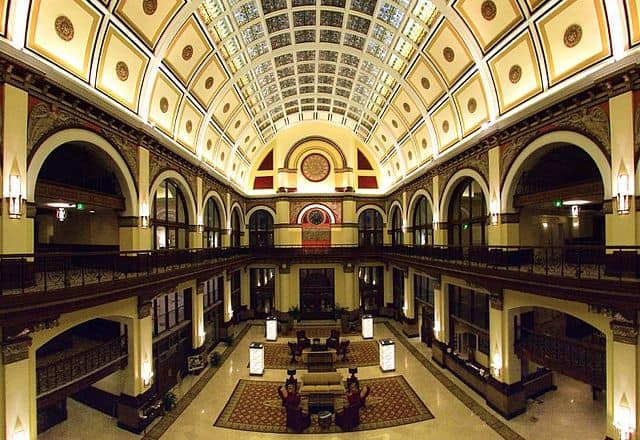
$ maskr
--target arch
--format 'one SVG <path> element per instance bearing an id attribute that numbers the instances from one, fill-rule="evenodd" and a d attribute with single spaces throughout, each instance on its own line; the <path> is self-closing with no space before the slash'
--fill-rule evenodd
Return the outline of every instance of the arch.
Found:
<path id="1" fill-rule="evenodd" d="M 284 169 L 291 169 L 291 162 L 297 149 L 307 143 L 312 142 L 321 142 L 335 151 L 335 153 L 329 155 L 333 159 L 335 155 L 340 158 L 342 168 L 344 169 L 348 167 L 346 157 L 340 147 L 333 141 L 327 138 L 319 136 L 311 136 L 302 139 L 295 143 L 288 151 L 285 157 L 284 164 Z M 300 157 L 302 153 L 295 156 Z"/>
<path id="2" fill-rule="evenodd" d="M 394 208 L 400 209 L 401 215 L 403 221 L 403 225 L 406 225 L 406 213 L 403 211 L 401 203 L 397 200 L 394 200 L 391 204 L 388 211 L 389 211 L 389 216 L 390 218 Z"/>
<path id="3" fill-rule="evenodd" d="M 594 162 L 599 170 L 603 182 L 604 196 L 605 200 L 612 197 L 612 185 L 611 166 L 608 159 L 596 143 L 584 135 L 572 131 L 562 130 L 558 130 L 541 136 L 530 143 L 519 154 L 511 165 L 507 173 L 501 188 L 501 212 L 504 213 L 514 212 L 513 202 L 513 198 L 518 181 L 522 173 L 522 168 L 525 163 L 532 158 L 544 153 L 547 147 L 553 144 L 559 143 L 575 145 L 585 151 Z"/>
<path id="4" fill-rule="evenodd" d="M 388 217 L 384 210 L 378 206 L 373 204 L 367 204 L 362 206 L 356 211 L 356 216 L 355 214 L 356 219 L 360 219 L 359 218 L 362 213 L 363 212 L 368 209 L 372 209 L 377 211 L 381 214 L 382 218 L 384 224 L 387 224 L 387 219 Z"/>
<path id="5" fill-rule="evenodd" d="M 486 212 L 490 212 L 489 203 L 489 191 L 487 183 L 481 175 L 476 171 L 470 168 L 466 168 L 458 171 L 450 177 L 443 191 L 439 210 L 441 222 L 446 222 L 448 219 L 448 207 L 452 195 L 460 181 L 466 177 L 472 178 L 474 180 L 478 183 L 482 190 L 484 195 L 486 207 Z"/>
<path id="6" fill-rule="evenodd" d="M 135 182 L 129 168 L 118 150 L 105 139 L 92 131 L 78 128 L 72 128 L 59 131 L 46 138 L 35 151 L 28 164 L 27 177 L 27 200 L 35 203 L 35 189 L 39 173 L 44 163 L 51 153 L 59 147 L 69 142 L 79 141 L 88 143 L 102 150 L 112 161 L 115 165 L 116 177 L 121 190 L 125 199 L 125 210 L 121 215 L 126 216 L 139 216 L 138 194 Z"/>
<path id="7" fill-rule="evenodd" d="M 331 209 L 324 205 L 319 203 L 313 203 L 308 205 L 301 209 L 297 217 L 296 222 L 298 224 L 302 224 L 302 221 L 306 213 L 313 209 L 319 209 L 326 213 L 330 220 L 330 224 L 335 224 L 336 220 L 335 215 Z"/>
<path id="8" fill-rule="evenodd" d="M 252 214 L 258 211 L 262 210 L 267 212 L 271 215 L 274 222 L 275 224 L 276 218 L 276 213 L 271 207 L 264 205 L 259 205 L 252 208 L 246 213 L 245 224 L 248 224 Z"/>
<path id="9" fill-rule="evenodd" d="M 220 221 L 222 225 L 226 225 L 227 218 L 227 214 L 226 212 L 224 203 L 220 195 L 214 190 L 210 190 L 203 199 L 203 203 L 200 210 L 202 216 L 204 215 L 204 211 L 207 203 L 210 198 L 213 198 L 218 207 L 218 210 L 221 217 Z"/>
<path id="10" fill-rule="evenodd" d="M 434 212 L 434 205 L 433 200 L 431 196 L 425 189 L 420 189 L 415 192 L 410 201 L 408 206 L 407 215 L 407 223 L 411 223 L 411 226 L 413 226 L 413 214 L 415 209 L 415 205 L 422 195 L 424 196 L 430 204 L 432 212 Z"/>
<path id="11" fill-rule="evenodd" d="M 242 208 L 239 202 L 235 201 L 232 205 L 229 211 L 229 215 L 228 218 L 229 224 L 227 225 L 229 230 L 231 229 L 231 219 L 233 215 L 234 210 L 238 210 L 238 216 L 242 224 L 239 226 L 244 229 L 244 225 L 246 225 L 245 219 L 243 213 Z"/>
<path id="12" fill-rule="evenodd" d="M 161 183 L 168 179 L 174 180 L 180 188 L 184 196 L 187 207 L 189 224 L 196 224 L 196 205 L 194 196 L 188 183 L 184 177 L 181 174 L 174 170 L 165 170 L 156 177 L 150 188 L 149 196 L 152 201 L 153 197 Z"/>

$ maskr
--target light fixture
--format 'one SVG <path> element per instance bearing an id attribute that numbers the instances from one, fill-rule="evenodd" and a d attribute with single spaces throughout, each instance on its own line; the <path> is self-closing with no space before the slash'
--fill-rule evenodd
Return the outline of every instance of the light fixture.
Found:
<path id="1" fill-rule="evenodd" d="M 624 215 L 629 213 L 629 200 L 630 196 L 629 191 L 629 178 L 623 165 L 617 180 L 617 211 L 619 215 Z"/>
<path id="2" fill-rule="evenodd" d="M 17 417 L 16 420 L 13 433 L 13 440 L 27 440 L 27 433 L 26 433 L 21 421 L 19 417 Z"/>
<path id="3" fill-rule="evenodd" d="M 67 209 L 70 208 L 74 208 L 76 205 L 72 203 L 62 202 L 49 202 L 44 205 L 53 208 L 63 208 Z"/>
<path id="4" fill-rule="evenodd" d="M 623 393 L 619 404 L 616 410 L 614 425 L 620 435 L 620 440 L 630 440 L 631 436 L 634 431 L 633 427 L 632 420 L 631 408 L 625 393 Z"/>
<path id="5" fill-rule="evenodd" d="M 502 367 L 502 356 L 499 349 L 497 342 L 494 347 L 494 352 L 492 356 L 491 369 L 492 375 L 496 378 L 500 378 Z"/>
<path id="6" fill-rule="evenodd" d="M 149 386 L 151 384 L 151 380 L 154 374 L 151 367 L 151 363 L 147 360 L 143 360 L 142 367 L 141 376 L 143 380 L 143 383 L 145 387 Z"/>
<path id="7" fill-rule="evenodd" d="M 56 217 L 58 221 L 63 222 L 65 221 L 67 217 L 67 213 L 66 208 L 61 207 L 56 209 Z"/>
<path id="8" fill-rule="evenodd" d="M 12 218 L 17 219 L 21 217 L 22 198 L 21 189 L 21 179 L 19 175 L 15 174 L 11 174 L 9 177 L 9 217 Z"/>
<path id="9" fill-rule="evenodd" d="M 495 194 L 492 198 L 490 205 L 490 224 L 494 226 L 498 224 L 498 216 L 499 206 L 497 198 L 496 199 Z"/>
<path id="10" fill-rule="evenodd" d="M 547 229 L 548 227 L 548 222 L 544 221 L 543 223 L 542 221 L 542 225 L 543 229 Z"/>
<path id="11" fill-rule="evenodd" d="M 572 205 L 571 206 L 571 217 L 576 218 L 579 216 L 579 205 L 574 205 L 576 204 Z"/>
<path id="12" fill-rule="evenodd" d="M 581 199 L 574 199 L 572 200 L 566 200 L 562 201 L 563 206 L 581 205 L 585 205 L 593 202 L 590 201 Z"/>
<path id="13" fill-rule="evenodd" d="M 149 227 L 149 207 L 147 202 L 143 202 L 140 208 L 141 226 L 144 230 L 145 229 Z"/>

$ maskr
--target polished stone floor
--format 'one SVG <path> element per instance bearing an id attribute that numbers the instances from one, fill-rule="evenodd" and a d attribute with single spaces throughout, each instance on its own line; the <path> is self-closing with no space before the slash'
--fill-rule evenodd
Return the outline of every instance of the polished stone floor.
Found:
<path id="1" fill-rule="evenodd" d="M 604 402 L 602 398 L 594 403 L 589 387 L 566 377 L 558 376 L 558 391 L 550 392 L 531 402 L 527 413 L 508 422 L 488 409 L 482 400 L 448 372 L 443 372 L 452 384 L 464 391 L 484 412 L 495 418 L 488 423 L 483 420 L 457 397 L 430 372 L 422 364 L 402 343 L 396 343 L 396 372 L 382 373 L 378 367 L 359 367 L 359 378 L 366 378 L 384 375 L 402 374 L 435 416 L 432 420 L 387 429 L 343 434 L 305 435 L 306 439 L 377 439 L 384 440 L 421 438 L 442 439 L 503 439 L 490 425 L 502 424 L 514 431 L 514 438 L 541 439 L 603 439 L 605 430 Z M 224 407 L 239 379 L 248 377 L 248 346 L 250 342 L 264 340 L 262 328 L 253 325 L 223 365 L 184 411 L 162 436 L 162 440 L 233 439 L 293 439 L 291 435 L 244 432 L 214 427 L 213 423 Z M 126 439 L 139 437 L 117 428 L 114 420 L 69 399 L 69 420 L 40 435 L 38 439 Z M 284 370 L 265 370 L 265 375 L 254 380 L 284 380 Z M 375 338 L 397 337 L 383 324 L 375 324 Z M 430 358 L 430 350 L 413 338 L 409 343 L 422 355 Z M 186 377 L 178 394 L 183 394 L 196 379 Z"/>

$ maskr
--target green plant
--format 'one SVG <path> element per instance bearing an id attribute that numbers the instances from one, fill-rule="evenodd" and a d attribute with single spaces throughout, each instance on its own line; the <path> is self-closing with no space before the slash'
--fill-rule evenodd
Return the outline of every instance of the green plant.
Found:
<path id="1" fill-rule="evenodd" d="M 288 312 L 292 319 L 296 320 L 296 321 L 300 319 L 301 317 L 301 312 L 298 306 L 294 306 L 290 307 Z"/>
<path id="2" fill-rule="evenodd" d="M 217 366 L 220 364 L 221 360 L 221 356 L 219 352 L 214 351 L 210 354 L 210 358 L 209 358 L 211 367 L 212 366 Z"/>
<path id="3" fill-rule="evenodd" d="M 163 400 L 163 404 L 165 411 L 169 411 L 175 407 L 177 402 L 177 398 L 175 394 L 173 392 L 169 391 L 164 395 Z"/>

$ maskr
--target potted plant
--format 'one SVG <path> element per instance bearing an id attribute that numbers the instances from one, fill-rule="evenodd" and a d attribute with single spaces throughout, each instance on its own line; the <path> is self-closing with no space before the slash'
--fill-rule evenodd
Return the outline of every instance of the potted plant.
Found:
<path id="1" fill-rule="evenodd" d="M 290 307 L 288 312 L 291 317 L 294 321 L 299 321 L 301 318 L 301 312 L 298 306 L 293 306 L 291 307 Z"/>
<path id="2" fill-rule="evenodd" d="M 210 355 L 209 361 L 211 366 L 215 367 L 219 365 L 221 361 L 221 356 L 219 352 L 213 351 Z"/>
<path id="3" fill-rule="evenodd" d="M 334 320 L 338 320 L 342 318 L 343 315 L 347 313 L 347 308 L 345 307 L 340 306 L 339 304 L 335 304 L 334 311 Z"/>
<path id="4" fill-rule="evenodd" d="M 163 400 L 163 404 L 165 411 L 169 411 L 173 409 L 176 405 L 177 399 L 176 395 L 173 392 L 169 391 L 164 395 Z"/>

